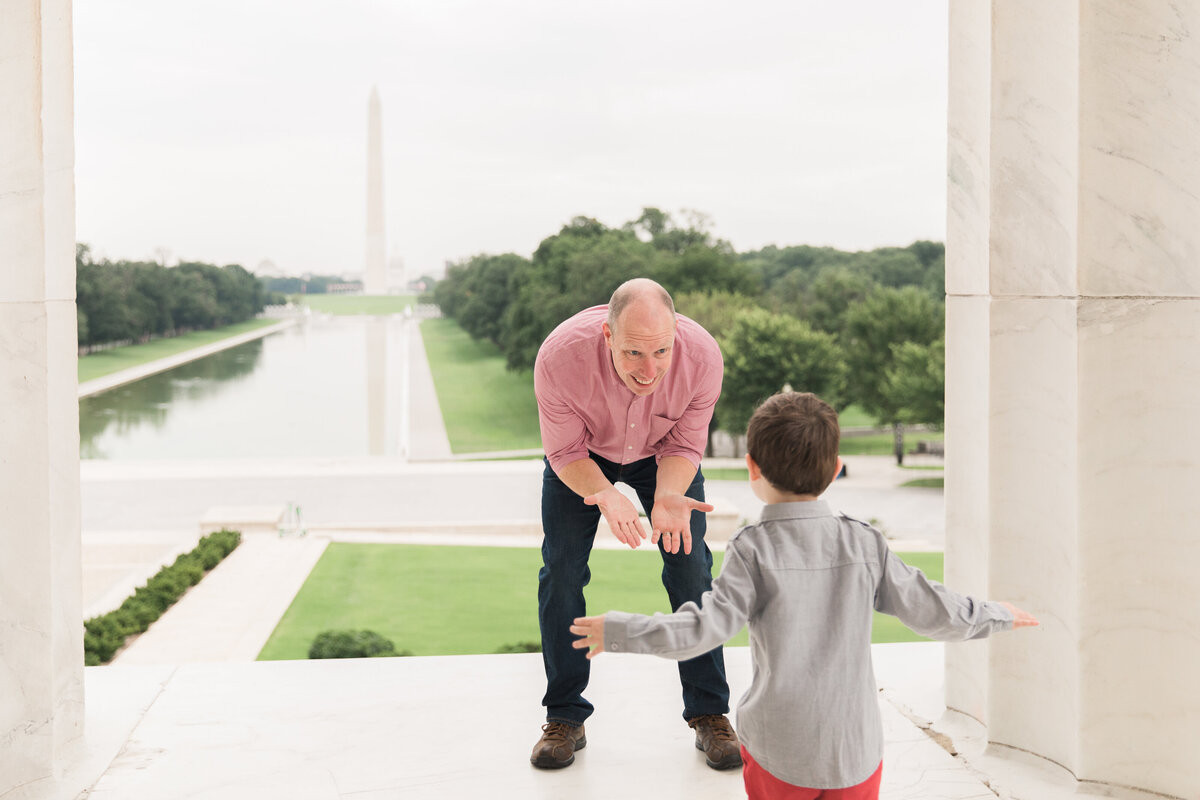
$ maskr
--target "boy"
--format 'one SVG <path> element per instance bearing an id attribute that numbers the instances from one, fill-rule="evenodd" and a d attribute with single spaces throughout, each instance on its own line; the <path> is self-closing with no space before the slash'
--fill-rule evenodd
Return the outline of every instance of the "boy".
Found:
<path id="1" fill-rule="evenodd" d="M 575 648 L 590 648 L 588 659 L 606 650 L 654 654 L 682 660 L 721 644 L 749 623 L 754 678 L 737 711 L 745 787 L 750 798 L 877 798 L 882 768 L 883 735 L 870 652 L 873 609 L 897 616 L 920 635 L 942 640 L 978 639 L 997 631 L 1039 624 L 1035 618 L 1007 603 L 980 601 L 955 593 L 892 555 L 882 534 L 864 523 L 832 513 L 819 497 L 841 469 L 837 412 L 813 394 L 789 392 L 773 396 L 757 408 L 748 425 L 747 460 L 753 492 L 766 503 L 759 523 L 740 530 L 727 545 L 722 571 L 700 605 L 685 603 L 674 614 L 647 616 L 616 612 L 574 620 Z"/>

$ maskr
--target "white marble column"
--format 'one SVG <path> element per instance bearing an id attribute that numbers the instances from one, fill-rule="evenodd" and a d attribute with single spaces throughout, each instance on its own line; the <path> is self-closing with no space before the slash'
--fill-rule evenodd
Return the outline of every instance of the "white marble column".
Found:
<path id="1" fill-rule="evenodd" d="M 1196 588 L 1200 564 L 1200 186 L 1200 3 L 1142 0 L 1094 0 L 1081 4 L 1080 81 L 1079 391 L 1080 493 L 1080 636 L 1080 778 L 1121 785 L 1131 785 L 1191 799 L 1200 795 L 1200 604 Z"/>
<path id="2" fill-rule="evenodd" d="M 949 585 L 969 594 L 987 596 L 988 510 L 988 358 L 990 300 L 988 275 L 990 218 L 989 169 L 991 18 L 989 2 L 949 3 L 950 25 L 947 191 L 946 344 L 946 528 L 949 533 L 945 546 L 945 577 Z M 987 716 L 987 642 L 975 642 L 947 649 L 946 705 L 985 723 Z"/>
<path id="3" fill-rule="evenodd" d="M 82 729 L 82 621 L 76 378 L 76 326 L 74 254 L 73 103 L 71 10 L 70 0 L 0 0 L 0 204 L 0 421 L 0 796 L 18 798 L 29 796 L 52 784 L 66 752 Z"/>
<path id="4" fill-rule="evenodd" d="M 385 251 L 384 196 L 381 103 L 377 88 L 372 88 L 368 106 L 367 189 L 366 216 L 366 251 L 364 277 L 364 294 L 371 295 L 387 294 L 387 273 Z"/>
<path id="5" fill-rule="evenodd" d="M 1042 628 L 947 650 L 947 705 L 985 722 L 991 742 L 1040 756 L 1084 782 L 1190 798 L 1200 795 L 1200 686 L 1192 679 L 1200 659 L 1200 605 L 1193 586 L 1200 564 L 1200 421 L 1200 104 L 1200 4 L 1137 0 L 977 0 L 951 4 L 951 83 L 947 273 L 947 582 L 1028 607 L 1042 619 Z"/>

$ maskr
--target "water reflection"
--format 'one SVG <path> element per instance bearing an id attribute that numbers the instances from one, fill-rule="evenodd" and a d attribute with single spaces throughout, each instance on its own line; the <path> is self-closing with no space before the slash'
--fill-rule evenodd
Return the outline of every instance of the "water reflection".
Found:
<path id="1" fill-rule="evenodd" d="M 163 428 L 173 405 L 182 402 L 200 402 L 251 374 L 257 366 L 263 351 L 263 340 L 256 340 L 113 389 L 81 399 L 79 408 L 81 458 L 107 458 L 100 444 L 115 437 L 104 435 L 112 426 L 116 438 L 126 437 L 143 426 L 158 430 Z"/>
<path id="2" fill-rule="evenodd" d="M 397 398 L 401 381 L 399 360 L 388 354 L 404 352 L 405 319 L 398 317 L 316 318 L 276 334 L 80 400 L 81 457 L 92 459 L 128 459 L 396 455 L 399 441 Z"/>
<path id="3" fill-rule="evenodd" d="M 387 381 L 386 367 L 387 359 L 387 329 L 386 318 L 374 317 L 367 322 L 366 350 L 367 354 L 366 386 L 367 398 L 366 418 L 368 447 L 371 455 L 384 455 L 386 448 L 386 411 Z"/>

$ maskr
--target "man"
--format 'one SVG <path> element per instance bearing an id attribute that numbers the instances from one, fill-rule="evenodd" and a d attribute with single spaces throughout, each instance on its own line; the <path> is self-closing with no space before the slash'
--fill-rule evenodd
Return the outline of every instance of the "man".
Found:
<path id="1" fill-rule="evenodd" d="M 594 708 L 582 695 L 589 678 L 589 660 L 573 644 L 569 626 L 585 613 L 583 587 L 589 580 L 588 560 L 601 514 L 615 538 L 634 549 L 648 537 L 635 506 L 614 484 L 622 482 L 634 489 L 650 519 L 650 543 L 658 546 L 664 563 L 663 580 L 673 610 L 711 589 L 712 554 L 703 539 L 706 528 L 703 476 L 698 469 L 713 409 L 720 392 L 723 364 L 717 343 L 699 324 L 676 314 L 670 295 L 654 281 L 634 278 L 618 288 L 607 305 L 584 310 L 559 325 L 542 344 L 535 363 L 534 384 L 546 462 L 542 490 L 543 566 L 539 574 L 539 618 L 548 690 L 543 699 L 547 722 L 530 758 L 535 767 L 551 769 L 569 766 L 586 743 L 584 722 Z M 685 719 L 696 732 L 696 746 L 715 770 L 741 766 L 738 740 L 727 718 L 729 691 L 720 647 L 679 665 Z"/>

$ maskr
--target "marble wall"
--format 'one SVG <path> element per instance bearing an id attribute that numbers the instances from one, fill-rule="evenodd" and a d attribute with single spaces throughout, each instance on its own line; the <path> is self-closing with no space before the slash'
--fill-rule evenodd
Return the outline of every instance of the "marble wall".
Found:
<path id="1" fill-rule="evenodd" d="M 72 41 L 70 0 L 4 0 L 0 41 L 0 154 L 0 371 L 0 510 L 0 756 L 0 795 L 19 799 L 52 780 L 82 729 L 83 678 L 81 574 L 75 350 L 76 346 Z"/>
<path id="2" fill-rule="evenodd" d="M 1200 258 L 1200 4 L 1143 0 L 999 0 L 951 3 L 949 201 L 947 252 L 947 583 L 1027 607 L 1042 619 L 1041 630 L 947 650 L 947 705 L 985 722 L 991 742 L 1033 753 L 1067 769 L 1080 781 L 1119 791 L 1136 788 L 1188 799 L 1200 795 L 1200 688 L 1191 677 L 1200 658 L 1200 603 L 1189 589 L 1200 566 L 1200 491 Z"/>

